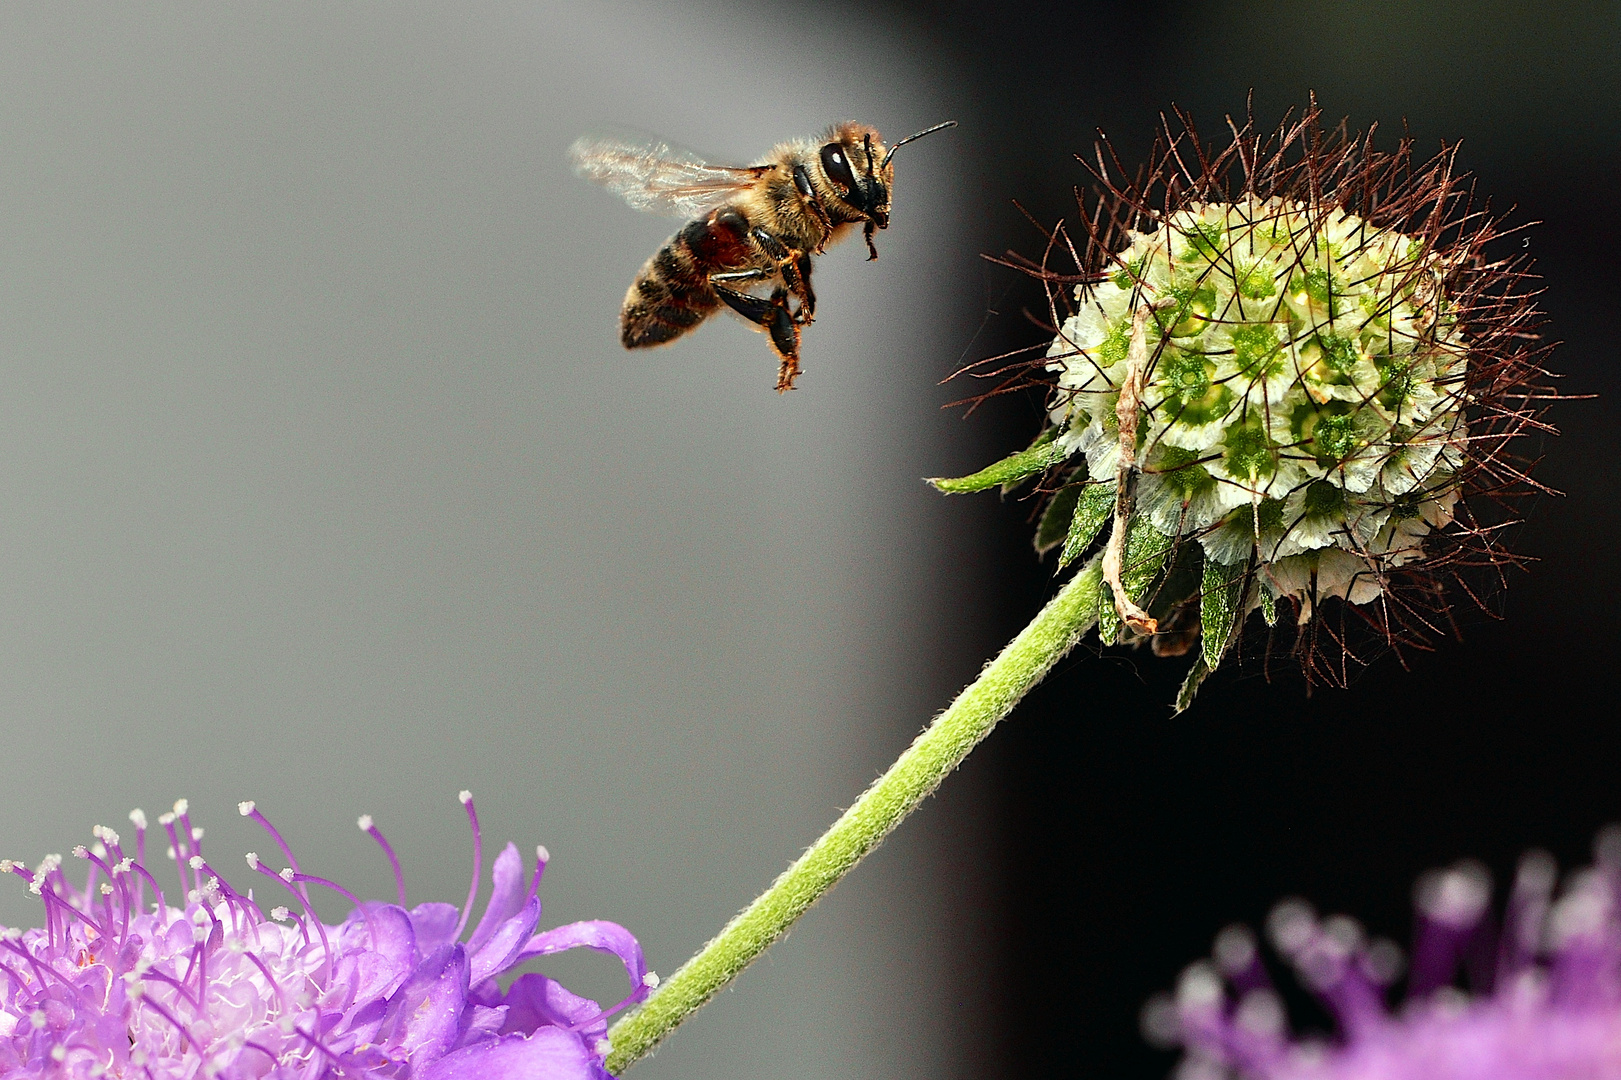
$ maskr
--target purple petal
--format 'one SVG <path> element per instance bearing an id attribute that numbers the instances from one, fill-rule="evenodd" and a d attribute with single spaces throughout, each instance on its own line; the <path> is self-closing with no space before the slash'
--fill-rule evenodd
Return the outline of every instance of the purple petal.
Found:
<path id="1" fill-rule="evenodd" d="M 419 955 L 426 957 L 453 940 L 460 917 L 460 909 L 453 905 L 436 902 L 419 904 L 410 913 Z"/>
<path id="2" fill-rule="evenodd" d="M 560 984 L 539 973 L 528 973 L 514 980 L 504 1000 L 507 1010 L 501 1033 L 531 1033 L 544 1026 L 572 1027 L 595 1018 L 595 1022 L 579 1029 L 579 1033 L 591 1044 L 606 1033 L 607 1020 L 601 1017 L 601 1008 L 596 1002 L 574 994 Z"/>
<path id="3" fill-rule="evenodd" d="M 509 963 L 515 965 L 531 958 L 586 947 L 617 956 L 624 965 L 634 993 L 644 988 L 643 980 L 647 972 L 644 956 L 637 940 L 628 930 L 612 922 L 592 920 L 564 925 L 536 935 L 529 940 Z"/>
<path id="4" fill-rule="evenodd" d="M 533 932 L 540 915 L 540 904 L 537 898 L 530 898 L 518 915 L 505 921 L 489 939 L 487 944 L 472 957 L 470 981 L 476 985 L 508 968 Z"/>
<path id="5" fill-rule="evenodd" d="M 423 1080 L 599 1080 L 606 1075 L 600 1068 L 597 1058 L 579 1035 L 554 1027 L 545 1027 L 531 1036 L 509 1035 L 479 1043 L 442 1057 L 423 1074 Z"/>
<path id="6" fill-rule="evenodd" d="M 458 944 L 443 946 L 423 962 L 400 989 L 389 1000 L 389 1022 L 385 1027 L 397 1027 L 398 1034 L 392 1039 L 416 1069 L 435 1060 L 452 1046 L 459 1033 L 460 1020 L 468 990 L 468 965 L 465 950 Z"/>
<path id="7" fill-rule="evenodd" d="M 485 942 L 508 920 L 518 913 L 524 903 L 525 889 L 522 861 L 515 844 L 509 842 L 495 861 L 492 872 L 493 890 L 483 915 L 468 942 L 469 955 L 476 955 Z"/>
<path id="8" fill-rule="evenodd" d="M 338 941 L 341 958 L 336 966 L 338 980 L 347 981 L 355 974 L 355 989 L 349 1000 L 363 1006 L 368 1000 L 390 996 L 411 973 L 418 961 L 415 932 L 410 916 L 398 905 L 368 904 L 365 915 L 358 911 L 353 912 L 342 928 Z"/>

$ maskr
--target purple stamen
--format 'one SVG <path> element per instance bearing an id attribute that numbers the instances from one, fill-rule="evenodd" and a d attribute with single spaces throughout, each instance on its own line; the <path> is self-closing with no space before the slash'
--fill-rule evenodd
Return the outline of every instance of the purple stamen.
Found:
<path id="1" fill-rule="evenodd" d="M 470 791 L 464 790 L 459 793 L 458 798 L 466 809 L 473 833 L 474 847 L 473 873 L 468 896 L 457 927 L 452 939 L 459 940 L 468 922 L 476 898 L 482 865 L 482 852 L 481 833 L 476 811 Z"/>
<path id="2" fill-rule="evenodd" d="M 84 992 L 65 976 L 56 971 L 53 967 L 43 966 L 26 950 L 16 942 L 6 939 L 2 944 L 23 957 L 34 971 L 42 988 L 46 980 L 47 973 L 76 994 L 81 996 Z"/>
<path id="3" fill-rule="evenodd" d="M 254 802 L 250 800 L 239 803 L 238 809 L 240 814 L 253 820 L 265 829 L 287 860 L 288 864 L 295 873 L 300 871 L 299 865 L 289 846 L 264 815 L 257 810 Z M 307 911 L 309 900 L 308 891 L 301 886 L 298 892 L 304 901 Z"/>
<path id="4" fill-rule="evenodd" d="M 375 946 L 380 944 L 381 940 L 376 931 L 371 915 L 366 906 L 353 893 L 331 881 L 312 875 L 295 873 L 293 877 L 295 881 L 316 884 L 332 889 L 349 900 L 361 914 L 367 926 L 367 930 Z"/>
<path id="5" fill-rule="evenodd" d="M 536 865 L 525 898 L 525 903 L 536 895 L 549 860 L 549 850 L 543 845 L 536 845 Z"/>
<path id="6" fill-rule="evenodd" d="M 147 820 L 141 808 L 135 808 L 128 817 L 136 827 L 136 843 L 135 866 L 144 866 L 145 841 L 147 828 Z M 138 910 L 144 906 L 144 883 L 137 879 L 135 905 Z"/>
<path id="7" fill-rule="evenodd" d="M 171 1024 L 179 1033 L 183 1041 L 183 1045 L 196 1045 L 195 1040 L 185 1025 L 165 1008 L 149 998 L 143 995 L 140 1000 L 139 1004 L 152 1009 Z M 148 1069 L 148 1076 L 152 1075 Z"/>
<path id="8" fill-rule="evenodd" d="M 164 828 L 170 843 L 170 852 L 176 863 L 180 884 L 180 895 L 183 899 L 189 894 L 193 886 L 187 881 L 186 866 L 183 853 L 174 824 L 174 815 L 169 812 L 159 817 L 159 822 Z"/>
<path id="9" fill-rule="evenodd" d="M 336 1063 L 342 1064 L 341 1056 L 326 1046 L 312 1034 L 295 1025 L 292 1030 L 316 1049 Z"/>
<path id="10" fill-rule="evenodd" d="M 159 913 L 166 912 L 168 908 L 160 885 L 139 860 L 132 864 L 132 869 L 138 873 L 141 878 L 152 883 L 156 898 L 156 908 Z M 138 907 L 142 896 L 138 893 L 137 900 Z"/>
<path id="11" fill-rule="evenodd" d="M 189 818 L 189 808 L 186 800 L 180 800 L 176 805 L 175 813 L 181 825 L 188 849 L 188 856 L 201 856 L 201 830 L 194 828 L 191 824 Z"/>
<path id="12" fill-rule="evenodd" d="M 0 971 L 10 977 L 15 984 L 19 993 L 26 994 L 29 990 L 29 985 L 24 977 L 4 962 L 0 962 Z"/>
<path id="13" fill-rule="evenodd" d="M 326 969 L 329 980 L 333 972 L 331 951 L 324 925 L 315 915 L 309 903 L 306 889 L 292 887 L 298 876 L 296 870 L 284 871 L 288 876 L 274 872 L 262 864 L 254 853 L 249 853 L 247 858 L 251 868 L 260 873 L 279 882 L 301 905 L 305 913 L 314 924 L 321 942 L 326 963 Z"/>
<path id="14" fill-rule="evenodd" d="M 276 993 L 279 1010 L 284 1014 L 287 1012 L 287 1001 L 284 989 L 261 958 L 251 951 L 245 951 L 244 955 L 259 969 Z"/>
<path id="15" fill-rule="evenodd" d="M 184 979 L 178 980 L 157 970 L 148 970 L 140 976 L 143 980 L 153 980 L 161 982 L 172 987 L 195 1009 L 200 1012 L 201 1007 L 197 998 L 193 996 L 188 988 Z"/>
<path id="16" fill-rule="evenodd" d="M 101 937 L 108 937 L 107 933 L 97 921 L 89 915 L 80 911 L 61 896 L 52 888 L 45 888 L 41 894 L 48 906 L 54 903 L 62 911 L 78 919 L 94 930 Z M 68 923 L 64 920 L 62 924 L 64 940 L 66 945 Z"/>
<path id="17" fill-rule="evenodd" d="M 406 891 L 401 867 L 394 851 L 375 824 L 370 814 L 360 816 L 358 822 L 359 828 L 368 833 L 383 850 L 391 866 L 395 878 L 399 907 L 406 908 Z"/>

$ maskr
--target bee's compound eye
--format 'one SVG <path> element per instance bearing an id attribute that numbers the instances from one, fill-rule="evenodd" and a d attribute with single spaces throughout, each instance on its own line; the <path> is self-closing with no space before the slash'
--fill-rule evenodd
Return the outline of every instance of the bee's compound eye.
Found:
<path id="1" fill-rule="evenodd" d="M 857 187 L 856 179 L 841 143 L 828 143 L 821 149 L 821 161 L 828 176 L 846 192 L 854 192 Z"/>

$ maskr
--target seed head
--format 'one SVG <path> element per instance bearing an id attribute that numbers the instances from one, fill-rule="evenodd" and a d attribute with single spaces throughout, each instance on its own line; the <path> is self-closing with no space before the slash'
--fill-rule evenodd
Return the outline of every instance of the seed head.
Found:
<path id="1" fill-rule="evenodd" d="M 1265 136 L 1248 121 L 1223 148 L 1204 144 L 1184 115 L 1177 130 L 1167 121 L 1148 166 L 1130 183 L 1106 140 L 1090 165 L 1100 190 L 1081 201 L 1085 231 L 1079 250 L 1062 223 L 1050 233 L 1043 259 L 1010 261 L 1047 285 L 1054 336 L 1039 358 L 974 373 L 1001 379 L 992 394 L 1035 383 L 1047 393 L 1046 426 L 1032 447 L 972 477 L 936 482 L 945 491 L 966 491 L 1042 477 L 1038 551 L 1061 546 L 1060 570 L 1096 546 L 1112 600 L 1098 612 L 1102 640 L 1150 641 L 1160 655 L 1179 655 L 1202 643 L 1178 707 L 1231 649 L 1251 612 L 1295 629 L 1294 647 L 1309 682 L 1343 683 L 1366 657 L 1349 623 L 1370 624 L 1383 647 L 1421 646 L 1450 627 L 1450 586 L 1478 601 L 1517 560 L 1497 542 L 1515 497 L 1538 487 L 1511 443 L 1539 430 L 1549 391 L 1526 257 L 1515 247 L 1501 259 L 1485 250 L 1507 232 L 1455 171 L 1452 148 L 1415 167 L 1407 137 L 1390 153 L 1374 150 L 1372 132 L 1323 131 L 1314 105 Z M 1056 274 L 1048 265 L 1060 250 L 1076 262 L 1078 273 Z M 1493 570 L 1484 588 L 1464 571 Z"/>

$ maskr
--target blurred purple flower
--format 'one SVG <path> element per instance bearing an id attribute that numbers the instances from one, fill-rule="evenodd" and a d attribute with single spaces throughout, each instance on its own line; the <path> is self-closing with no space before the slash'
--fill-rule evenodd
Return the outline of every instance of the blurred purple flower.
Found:
<path id="1" fill-rule="evenodd" d="M 395 872 L 399 903 L 361 902 L 336 884 L 302 872 L 285 842 L 250 802 L 240 811 L 264 826 L 290 865 L 276 873 L 250 853 L 248 866 L 276 882 L 298 910 L 276 907 L 266 917 L 251 893 L 236 892 L 205 860 L 184 799 L 160 819 L 177 862 L 184 907 L 171 906 L 144 862 L 147 820 L 137 809 L 135 848 L 125 850 L 117 833 L 97 825 L 95 846 L 73 851 L 90 865 L 83 889 L 70 885 L 54 855 L 34 870 L 0 859 L 0 872 L 21 876 L 44 904 L 44 928 L 0 931 L 0 1078 L 246 1078 L 410 1077 L 416 1080 L 535 1078 L 539 1080 L 604 1080 L 607 1016 L 644 998 L 656 983 L 633 936 L 618 924 L 590 920 L 536 933 L 541 908 L 536 893 L 548 857 L 543 847 L 527 884 L 519 851 L 510 843 L 494 861 L 492 895 L 472 934 L 463 941 L 482 864 L 481 838 L 470 793 L 461 793 L 474 833 L 473 888 L 464 907 L 428 902 L 407 910 L 398 861 L 368 816 L 359 825 L 381 844 Z M 607 1011 L 538 973 L 522 974 L 502 991 L 499 977 L 535 957 L 581 947 L 607 952 L 622 961 L 632 990 Z M 334 889 L 357 905 L 343 924 L 325 927 L 309 911 L 310 885 Z"/>
<path id="2" fill-rule="evenodd" d="M 1404 1002 L 1393 1013 L 1385 1003 L 1405 961 L 1391 941 L 1368 941 L 1358 923 L 1344 915 L 1321 919 L 1301 900 L 1285 900 L 1268 917 L 1268 938 L 1337 1025 L 1335 1038 L 1292 1038 L 1282 1002 L 1268 975 L 1255 936 L 1242 926 L 1229 927 L 1216 938 L 1213 961 L 1200 961 L 1184 971 L 1174 997 L 1162 994 L 1144 1009 L 1144 1030 L 1152 1042 L 1186 1047 L 1178 1080 L 1212 1080 L 1235 1076 L 1264 1080 L 1611 1080 L 1621 1079 L 1621 833 L 1612 829 L 1599 840 L 1597 866 L 1572 874 L 1555 900 L 1556 867 L 1551 856 L 1537 851 L 1523 858 L 1499 928 L 1490 911 L 1491 880 L 1483 867 L 1469 861 L 1422 878 L 1416 892 L 1416 931 Z"/>

